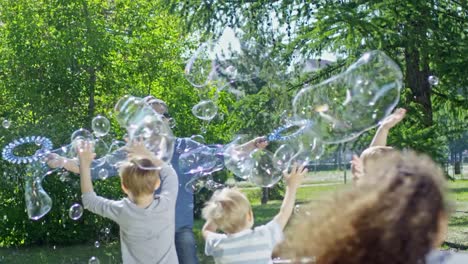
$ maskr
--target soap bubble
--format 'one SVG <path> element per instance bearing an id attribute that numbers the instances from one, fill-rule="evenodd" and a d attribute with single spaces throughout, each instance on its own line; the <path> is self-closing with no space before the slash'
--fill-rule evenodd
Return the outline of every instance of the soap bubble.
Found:
<path id="1" fill-rule="evenodd" d="M 105 227 L 107 228 L 104 229 L 104 233 L 107 235 L 111 234 L 110 233 L 110 228 Z"/>
<path id="2" fill-rule="evenodd" d="M 432 86 L 437 86 L 439 83 L 439 78 L 435 76 L 429 76 L 428 79 L 429 84 Z"/>
<path id="3" fill-rule="evenodd" d="M 213 52 L 214 46 L 212 42 L 206 42 L 201 45 L 187 63 L 185 69 L 185 76 L 188 81 L 195 87 L 199 88 L 207 85 L 209 81 L 209 77 L 213 70 L 213 65 L 214 54 Z"/>
<path id="4" fill-rule="evenodd" d="M 120 125 L 126 128 L 128 133 L 129 142 L 133 142 L 143 140 L 146 148 L 154 154 L 156 158 L 164 162 L 168 162 L 171 160 L 174 149 L 174 144 L 175 138 L 172 133 L 171 129 L 166 122 L 162 119 L 161 115 L 157 114 L 150 106 L 144 103 L 142 99 L 130 96 L 126 96 L 118 101 L 114 109 L 116 113 L 115 115 Z M 156 168 L 146 168 L 149 169 L 158 169 Z"/>
<path id="5" fill-rule="evenodd" d="M 117 164 L 118 162 L 122 161 L 126 158 L 126 154 L 124 153 L 123 149 L 125 146 L 125 141 L 113 140 L 111 145 L 109 148 L 109 154 L 105 156 L 107 163 L 108 163 L 113 166 Z"/>
<path id="6" fill-rule="evenodd" d="M 208 189 L 209 190 L 213 191 L 224 188 L 225 186 L 222 184 L 218 183 L 211 179 L 209 179 L 204 183 L 204 187 Z"/>
<path id="7" fill-rule="evenodd" d="M 42 187 L 42 177 L 38 177 L 37 175 L 45 175 L 47 168 L 39 163 L 32 163 L 26 166 L 25 189 L 26 210 L 30 219 L 35 220 L 39 219 L 49 212 L 52 207 L 52 200 Z"/>
<path id="8" fill-rule="evenodd" d="M 216 116 L 218 109 L 218 108 L 214 102 L 210 100 L 204 100 L 195 105 L 192 109 L 192 112 L 197 118 L 208 121 L 212 119 Z"/>
<path id="9" fill-rule="evenodd" d="M 81 204 L 76 203 L 72 205 L 69 210 L 69 216 L 72 220 L 76 220 L 80 219 L 83 213 L 83 208 Z"/>
<path id="10" fill-rule="evenodd" d="M 100 262 L 98 258 L 94 256 L 93 256 L 89 259 L 88 264 L 100 264 Z"/>
<path id="11" fill-rule="evenodd" d="M 94 246 L 97 248 L 101 247 L 100 246 L 100 242 L 99 241 L 95 241 Z"/>
<path id="12" fill-rule="evenodd" d="M 186 152 L 182 153 L 179 158 L 179 166 L 180 170 L 183 174 L 187 174 L 192 176 L 191 182 L 199 178 L 217 171 L 222 170 L 224 166 L 223 159 L 223 149 L 219 146 L 207 146 L 201 145 L 199 147 Z"/>
<path id="13" fill-rule="evenodd" d="M 273 163 L 280 171 L 284 171 L 285 170 L 289 167 L 291 159 L 293 158 L 296 153 L 296 152 L 293 147 L 292 147 L 288 144 L 283 144 L 276 150 L 273 156 Z"/>
<path id="14" fill-rule="evenodd" d="M 297 164 L 301 166 L 306 165 L 311 161 L 319 159 L 324 152 L 324 148 L 323 144 L 315 135 L 306 133 L 290 143 L 290 145 L 294 150 L 295 153 L 293 157 L 292 156 L 288 165 L 288 169 L 292 164 Z"/>
<path id="15" fill-rule="evenodd" d="M 254 151 L 251 155 L 254 161 L 253 168 L 249 177 L 249 180 L 259 186 L 264 187 L 271 187 L 275 184 L 281 179 L 282 175 L 282 171 L 277 168 L 273 162 L 273 154 L 266 150 L 259 150 Z"/>
<path id="16" fill-rule="evenodd" d="M 253 38 L 251 38 L 241 30 L 227 27 L 220 38 L 215 49 L 215 74 L 212 74 L 212 79 L 216 79 L 220 83 L 225 83 L 227 84 L 223 89 L 234 94 L 239 97 L 245 94 L 251 94 L 256 93 L 265 86 L 276 86 L 281 87 L 285 80 L 285 69 L 284 64 L 274 52 L 274 46 L 273 42 L 267 41 L 261 44 Z"/>
<path id="17" fill-rule="evenodd" d="M 110 124 L 109 120 L 106 117 L 99 115 L 95 117 L 94 117 L 92 121 L 92 129 L 96 137 L 101 137 L 107 135 L 110 129 Z"/>
<path id="18" fill-rule="evenodd" d="M 189 138 L 191 138 L 191 140 L 196 141 L 196 142 L 204 144 L 205 142 L 205 137 L 204 139 L 203 135 L 193 135 Z"/>
<path id="19" fill-rule="evenodd" d="M 100 138 L 98 138 L 94 140 L 94 146 L 93 144 L 94 150 L 95 155 L 96 153 L 95 160 L 95 165 L 93 166 L 100 166 L 107 160 L 104 158 L 109 152 L 109 147 L 105 141 Z"/>
<path id="20" fill-rule="evenodd" d="M 108 178 L 109 173 L 107 169 L 102 168 L 102 169 L 99 170 L 98 175 L 99 179 L 100 179 L 104 180 Z"/>
<path id="21" fill-rule="evenodd" d="M 365 131 L 374 127 L 391 112 L 398 102 L 403 81 L 401 71 L 395 62 L 394 62 L 381 51 L 373 51 L 364 54 L 358 61 L 353 64 L 344 72 L 317 85 L 308 86 L 297 93 L 293 101 L 294 114 L 296 119 L 311 122 L 310 130 L 324 142 L 329 144 L 348 141 L 356 137 Z"/>
<path id="22" fill-rule="evenodd" d="M 245 135 L 240 135 L 234 140 L 229 144 L 225 146 L 224 154 L 225 166 L 227 169 L 233 173 L 238 177 L 244 180 L 248 178 L 252 169 L 254 165 L 254 161 L 251 156 L 253 149 L 246 145 L 246 144 L 251 138 Z"/>
<path id="23" fill-rule="evenodd" d="M 94 138 L 92 134 L 92 133 L 85 129 L 81 128 L 72 133 L 71 140 L 72 143 L 78 141 L 76 140 L 81 140 L 92 141 Z"/>
<path id="24" fill-rule="evenodd" d="M 2 123 L 2 126 L 6 129 L 7 129 L 11 126 L 11 122 L 8 120 L 4 119 Z"/>

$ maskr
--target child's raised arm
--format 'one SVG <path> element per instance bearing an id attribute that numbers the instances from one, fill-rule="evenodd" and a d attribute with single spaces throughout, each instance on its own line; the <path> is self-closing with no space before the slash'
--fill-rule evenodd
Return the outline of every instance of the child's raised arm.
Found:
<path id="1" fill-rule="evenodd" d="M 93 187 L 91 179 L 91 164 L 94 159 L 95 155 L 93 151 L 93 143 L 89 141 L 80 141 L 77 147 L 78 149 L 78 153 L 80 164 L 79 170 L 80 172 L 80 180 L 81 190 L 82 194 L 93 192 Z"/>
<path id="2" fill-rule="evenodd" d="M 400 108 L 398 108 L 390 115 L 385 118 L 381 123 L 370 145 L 370 147 L 377 146 L 386 146 L 388 134 L 390 129 L 394 127 L 397 124 L 405 117 L 406 113 L 406 109 Z"/>
<path id="3" fill-rule="evenodd" d="M 294 207 L 296 196 L 297 188 L 300 186 L 305 174 L 309 171 L 303 166 L 298 167 L 296 163 L 292 168 L 290 173 L 284 172 L 284 178 L 286 182 L 286 187 L 285 196 L 282 203 L 279 213 L 274 217 L 274 221 L 276 221 L 281 227 L 283 230 L 286 225 L 292 213 Z"/>

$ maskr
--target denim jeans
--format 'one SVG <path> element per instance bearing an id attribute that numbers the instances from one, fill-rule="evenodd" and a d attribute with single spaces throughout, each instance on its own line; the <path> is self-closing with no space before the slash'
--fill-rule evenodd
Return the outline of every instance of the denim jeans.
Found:
<path id="1" fill-rule="evenodd" d="M 196 247 L 196 243 L 193 232 L 192 228 L 188 227 L 184 227 L 177 230 L 175 234 L 175 243 L 179 264 L 198 264 L 198 261 Z"/>

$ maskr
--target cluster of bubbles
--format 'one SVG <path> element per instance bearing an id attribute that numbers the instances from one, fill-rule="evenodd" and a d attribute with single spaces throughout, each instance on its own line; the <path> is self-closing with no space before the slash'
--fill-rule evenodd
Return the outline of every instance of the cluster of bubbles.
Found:
<path id="1" fill-rule="evenodd" d="M 276 56 L 274 56 L 272 46 L 266 45 L 261 45 L 253 39 L 247 38 L 244 32 L 227 27 L 219 39 L 215 40 L 210 40 L 201 44 L 188 61 L 185 68 L 185 74 L 186 78 L 199 92 L 201 101 L 192 108 L 192 112 L 197 118 L 208 121 L 214 118 L 218 112 L 218 108 L 215 103 L 219 91 L 223 90 L 233 94 L 239 97 L 249 94 L 258 92 L 265 83 L 269 83 L 272 79 L 276 79 L 283 74 L 279 69 L 280 64 L 276 60 Z M 206 94 L 210 95 L 214 92 L 213 99 Z"/>
<path id="2" fill-rule="evenodd" d="M 220 156 L 223 160 L 225 167 L 242 180 L 248 180 L 260 186 L 270 187 L 280 180 L 284 171 L 289 169 L 293 163 L 305 164 L 322 156 L 325 144 L 336 144 L 352 140 L 364 132 L 378 125 L 381 120 L 389 115 L 398 102 L 403 81 L 401 71 L 396 63 L 381 51 L 372 51 L 366 53 L 343 72 L 316 85 L 307 85 L 295 94 L 290 106 L 292 113 L 287 122 L 266 136 L 266 140 L 271 143 L 266 150 L 252 147 L 252 138 L 240 136 L 220 150 L 199 149 L 187 151 L 180 159 L 185 174 L 198 170 L 197 179 L 221 169 Z M 203 43 L 195 52 L 188 62 L 185 69 L 186 79 L 199 90 L 216 88 L 216 91 L 225 90 L 238 96 L 258 92 L 260 88 L 266 85 L 284 87 L 288 79 L 287 69 L 279 63 L 270 45 L 260 45 L 253 40 L 248 38 L 240 31 L 226 28 L 219 40 Z M 192 112 L 199 119 L 210 120 L 216 115 L 217 107 L 213 101 L 202 98 L 202 101 L 193 107 Z M 433 85 L 437 85 L 438 81 L 437 77 L 431 76 L 428 81 Z"/>
<path id="3" fill-rule="evenodd" d="M 381 51 L 372 51 L 365 54 L 342 73 L 315 85 L 307 85 L 296 94 L 291 104 L 292 114 L 286 123 L 260 140 L 247 136 L 239 136 L 227 145 L 205 145 L 202 136 L 185 139 L 185 147 L 175 146 L 176 141 L 170 126 L 144 99 L 126 95 L 115 104 L 114 115 L 120 125 L 127 130 L 127 138 L 130 143 L 142 144 L 158 159 L 165 163 L 169 163 L 175 150 L 180 154 L 178 162 L 182 173 L 192 177 L 185 188 L 192 191 L 198 180 L 203 178 L 205 187 L 215 189 L 223 187 L 209 176 L 225 167 L 240 179 L 249 180 L 261 187 L 271 187 L 281 179 L 283 172 L 296 163 L 304 165 L 322 156 L 325 144 L 335 144 L 353 139 L 365 131 L 377 125 L 397 104 L 402 84 L 402 74 L 397 65 Z M 109 143 L 103 139 L 110 132 L 110 121 L 100 114 L 92 120 L 92 132 L 85 129 L 78 129 L 71 135 L 70 144 L 53 150 L 44 137 L 29 137 L 15 141 L 4 149 L 4 158 L 12 162 L 27 164 L 29 176 L 25 186 L 28 216 L 32 219 L 39 219 L 50 210 L 53 202 L 41 186 L 43 178 L 52 172 L 45 164 L 46 161 L 58 168 L 66 166 L 66 162 L 77 162 L 78 148 L 84 140 L 93 142 L 96 158 L 93 162 L 91 170 L 92 178 L 104 180 L 117 174 L 117 164 L 127 158 L 126 143 L 115 140 Z M 203 44 L 186 66 L 187 79 L 198 89 L 213 85 L 218 90 L 224 89 L 239 95 L 255 92 L 269 82 L 275 82 L 284 75 L 276 65 L 274 56 L 268 46 L 261 46 L 251 40 L 240 40 L 235 37 L 228 38 L 224 35 L 234 34 L 228 30 L 216 44 L 208 43 Z M 203 100 L 191 110 L 198 117 L 208 122 L 217 114 L 217 105 L 211 100 Z M 31 144 L 41 147 L 32 157 L 13 157 L 13 162 L 11 154 L 18 145 Z M 70 218 L 75 220 L 82 216 L 82 207 L 73 205 L 70 209 Z M 263 139 L 270 142 L 268 148 L 258 148 Z M 428 81 L 434 86 L 439 81 L 432 75 Z M 157 164 L 145 169 L 160 169 L 161 164 Z"/>
<path id="4" fill-rule="evenodd" d="M 36 136 L 21 138 L 10 143 L 3 149 L 2 154 L 4 159 L 14 164 L 26 164 L 25 187 L 26 209 L 30 219 L 37 220 L 49 212 L 52 206 L 52 200 L 42 186 L 43 179 L 48 175 L 66 166 L 67 162 L 72 162 L 78 165 L 77 155 L 82 142 L 87 141 L 92 143 L 96 157 L 92 164 L 91 172 L 92 178 L 104 180 L 118 174 L 117 165 L 128 157 L 125 148 L 126 144 L 122 141 L 114 140 L 109 144 L 102 138 L 110 132 L 110 122 L 106 117 L 99 115 L 93 118 L 91 125 L 93 132 L 80 128 L 71 134 L 70 144 L 54 149 L 50 140 L 44 137 Z M 168 124 L 141 98 L 130 96 L 125 96 L 116 103 L 115 110 L 115 115 L 120 125 L 127 129 L 128 141 L 132 144 L 142 144 L 158 159 L 165 163 L 171 160 L 174 148 L 174 137 Z M 31 145 L 39 148 L 32 156 L 15 156 L 15 149 L 23 145 Z M 69 210 L 69 217 L 74 220 L 80 219 L 83 213 L 83 207 L 79 204 L 73 204 Z M 149 167 L 145 167 L 139 164 L 144 169 L 160 169 L 163 164 L 159 164 Z M 61 176 L 61 180 L 66 181 L 67 176 L 64 172 Z"/>

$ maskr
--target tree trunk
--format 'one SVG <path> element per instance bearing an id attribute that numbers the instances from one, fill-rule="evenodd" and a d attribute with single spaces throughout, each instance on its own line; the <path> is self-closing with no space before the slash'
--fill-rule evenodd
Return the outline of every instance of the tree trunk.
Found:
<path id="1" fill-rule="evenodd" d="M 264 187 L 263 189 L 262 187 L 262 194 L 261 203 L 262 205 L 267 204 L 269 198 L 268 191 L 269 189 Z"/>
<path id="2" fill-rule="evenodd" d="M 96 71 L 94 67 L 90 67 L 88 68 L 89 80 L 89 98 L 88 109 L 87 124 L 90 124 L 92 119 L 93 119 L 95 111 L 95 96 L 96 76 Z"/>
<path id="3" fill-rule="evenodd" d="M 407 47 L 405 50 L 406 72 L 405 71 L 406 79 L 406 83 L 411 90 L 413 96 L 412 100 L 422 106 L 423 112 L 423 119 L 422 121 L 425 126 L 428 127 L 433 125 L 433 118 L 431 98 L 431 87 L 428 80 L 430 73 L 429 67 L 427 59 L 420 59 L 420 53 L 418 49 L 414 47 Z"/>

